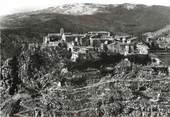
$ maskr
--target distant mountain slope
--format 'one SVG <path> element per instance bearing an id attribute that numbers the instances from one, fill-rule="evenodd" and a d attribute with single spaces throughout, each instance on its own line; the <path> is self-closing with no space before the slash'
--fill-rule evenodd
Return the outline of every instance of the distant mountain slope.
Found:
<path id="1" fill-rule="evenodd" d="M 155 37 L 165 34 L 170 34 L 170 25 L 167 25 L 167 26 L 154 32 L 153 33 L 154 38 Z"/>
<path id="2" fill-rule="evenodd" d="M 77 3 L 73 4 L 68 4 L 62 5 L 55 7 L 50 7 L 46 9 L 36 11 L 33 13 L 56 13 L 60 14 L 75 15 L 91 15 L 102 12 L 107 12 L 108 10 L 107 11 L 108 6 L 111 7 L 116 7 L 120 6 L 129 10 L 136 8 L 137 5 L 133 4 L 129 4 L 127 3 L 119 5 L 117 4 L 109 4 L 111 5 L 100 4 L 84 3 Z"/>
<path id="3" fill-rule="evenodd" d="M 165 36 L 165 37 L 170 35 L 170 25 L 166 25 L 166 26 L 158 30 L 151 32 L 144 33 L 144 35 L 145 35 L 151 38 L 156 38 L 160 36 Z"/>
<path id="4" fill-rule="evenodd" d="M 60 14 L 75 15 L 91 15 L 98 12 L 102 12 L 103 11 L 104 13 L 104 8 L 108 6 L 106 5 L 98 4 L 94 4 L 86 3 L 84 4 L 78 3 L 74 4 L 69 4 L 61 5 L 56 7 L 52 7 L 45 9 L 34 12 L 37 13 L 56 13 Z"/>
<path id="5" fill-rule="evenodd" d="M 111 5 L 93 4 L 88 3 L 84 4 L 78 4 L 64 5 L 56 7 L 51 7 L 46 9 L 25 13 L 21 13 L 7 16 L 1 19 L 1 27 L 10 28 L 31 28 L 31 30 L 40 31 L 41 28 L 41 32 L 47 31 L 48 32 L 58 31 L 61 26 L 65 28 L 67 30 L 65 31 L 78 32 L 76 31 L 82 32 L 90 30 L 99 30 L 120 31 L 134 33 L 138 32 L 153 31 L 163 27 L 168 24 L 170 24 L 170 7 L 158 6 L 151 6 L 139 5 L 129 4 Z"/>

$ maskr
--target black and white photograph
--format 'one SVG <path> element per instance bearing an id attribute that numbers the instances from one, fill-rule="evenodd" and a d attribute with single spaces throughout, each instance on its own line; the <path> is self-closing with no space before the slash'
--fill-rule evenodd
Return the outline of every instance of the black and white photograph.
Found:
<path id="1" fill-rule="evenodd" d="M 170 117 L 170 1 L 166 0 L 0 0 L 0 117 Z"/>

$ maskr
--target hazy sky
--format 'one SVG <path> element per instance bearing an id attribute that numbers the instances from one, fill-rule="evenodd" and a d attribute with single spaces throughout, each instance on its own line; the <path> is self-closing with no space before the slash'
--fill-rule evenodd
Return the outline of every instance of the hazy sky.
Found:
<path id="1" fill-rule="evenodd" d="M 151 5 L 161 5 L 170 6 L 170 1 L 168 0 L 0 0 L 0 15 L 12 14 L 12 13 L 28 11 L 34 10 L 41 9 L 49 7 L 54 6 L 65 4 L 74 3 L 92 3 L 109 4 L 113 4 L 130 3 L 142 4 Z"/>

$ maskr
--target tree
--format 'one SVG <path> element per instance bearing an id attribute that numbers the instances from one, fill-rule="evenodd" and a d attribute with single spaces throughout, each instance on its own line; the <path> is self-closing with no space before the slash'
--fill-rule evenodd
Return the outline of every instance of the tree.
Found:
<path id="1" fill-rule="evenodd" d="M 10 95 L 14 95 L 18 90 L 18 85 L 22 84 L 21 83 L 21 80 L 18 75 L 19 69 L 19 64 L 18 60 L 16 56 L 14 56 L 10 62 L 9 63 L 9 64 L 11 68 L 11 76 L 10 74 L 11 78 L 10 81 L 11 79 L 11 85 L 9 89 L 9 93 Z"/>

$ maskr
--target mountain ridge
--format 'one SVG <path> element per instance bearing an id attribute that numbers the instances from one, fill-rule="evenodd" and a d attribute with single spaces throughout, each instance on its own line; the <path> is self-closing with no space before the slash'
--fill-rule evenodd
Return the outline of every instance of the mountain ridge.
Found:
<path id="1" fill-rule="evenodd" d="M 49 13 L 52 10 L 50 9 L 54 9 L 55 10 L 56 8 L 56 12 L 51 12 L 54 13 L 64 14 L 73 15 L 77 15 L 75 14 L 67 13 L 68 12 L 63 12 L 63 10 L 65 10 L 69 8 L 75 8 L 81 6 L 81 7 L 85 6 L 86 7 L 97 8 L 110 6 L 112 7 L 116 7 L 120 6 L 129 9 L 127 10 L 133 9 L 137 6 L 147 7 L 149 5 L 139 4 L 124 3 L 122 4 L 105 4 L 89 3 L 74 3 L 70 4 L 66 4 L 54 6 L 51 6 L 46 8 L 35 10 L 23 12 L 21 12 L 10 14 L 5 15 L 1 16 L 0 17 L 4 17 L 14 15 L 15 15 L 29 14 L 30 13 L 35 14 L 44 12 Z M 84 14 L 77 14 L 78 15 L 86 15 Z M 60 11 L 57 10 L 62 10 Z M 49 9 L 49 12 L 48 11 Z"/>

